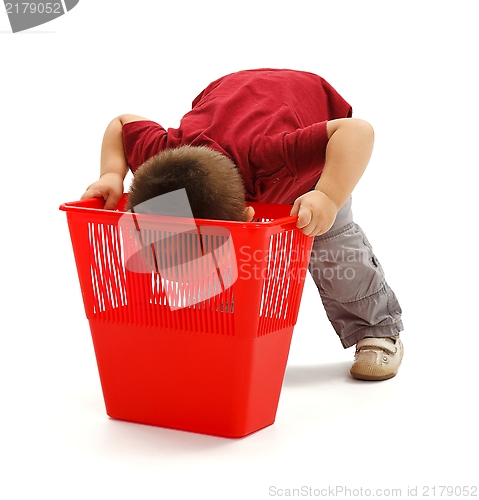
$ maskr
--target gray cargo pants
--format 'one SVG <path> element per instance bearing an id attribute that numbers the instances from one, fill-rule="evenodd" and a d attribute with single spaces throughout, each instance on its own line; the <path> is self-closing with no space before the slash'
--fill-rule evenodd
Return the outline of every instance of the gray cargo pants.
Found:
<path id="1" fill-rule="evenodd" d="M 338 213 L 334 224 L 329 231 L 315 238 L 310 259 L 309 270 L 317 286 L 328 317 L 345 348 L 352 346 L 365 337 L 386 337 L 394 335 L 403 330 L 401 318 L 401 309 L 395 295 L 386 282 L 382 268 L 361 228 L 354 222 L 351 207 L 352 201 L 351 197 Z"/>

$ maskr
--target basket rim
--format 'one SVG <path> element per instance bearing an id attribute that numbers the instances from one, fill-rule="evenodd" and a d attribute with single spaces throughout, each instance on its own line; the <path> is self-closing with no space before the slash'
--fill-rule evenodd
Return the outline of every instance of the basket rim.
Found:
<path id="1" fill-rule="evenodd" d="M 129 219 L 152 222 L 157 221 L 182 224 L 189 220 L 190 224 L 192 219 L 183 217 L 133 213 L 117 210 L 107 210 L 103 209 L 104 201 L 101 197 L 62 203 L 59 207 L 59 210 L 72 213 L 96 215 L 118 220 L 118 218 L 126 216 Z M 210 219 L 202 219 L 194 218 L 195 224 L 200 226 L 205 225 L 214 225 L 241 228 L 239 227 L 251 228 L 255 227 L 262 228 L 271 226 L 286 225 L 291 225 L 295 227 L 298 215 L 274 218 L 266 221 L 252 221 L 248 222 L 236 221 L 229 221 Z M 247 202 L 247 206 L 250 206 L 256 209 L 264 206 L 279 207 L 291 207 L 291 205 L 266 203 L 260 202 Z M 125 192 L 120 200 L 123 201 L 127 195 Z"/>

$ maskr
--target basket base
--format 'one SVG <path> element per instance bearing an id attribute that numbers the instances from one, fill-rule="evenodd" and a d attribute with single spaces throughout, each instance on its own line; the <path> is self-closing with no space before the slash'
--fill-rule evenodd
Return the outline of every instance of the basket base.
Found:
<path id="1" fill-rule="evenodd" d="M 115 419 L 229 438 L 240 438 L 273 424 L 275 419 L 293 331 L 292 326 L 256 338 L 237 338 L 233 336 L 186 332 L 179 330 L 120 324 L 90 319 L 90 325 L 107 414 Z"/>

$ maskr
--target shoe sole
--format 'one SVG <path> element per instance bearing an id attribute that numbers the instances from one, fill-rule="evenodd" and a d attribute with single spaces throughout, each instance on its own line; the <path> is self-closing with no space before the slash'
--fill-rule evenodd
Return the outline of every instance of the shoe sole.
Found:
<path id="1" fill-rule="evenodd" d="M 361 362 L 354 363 L 350 370 L 351 375 L 355 378 L 361 380 L 372 381 L 376 381 L 387 380 L 394 377 L 397 373 L 403 357 L 404 353 L 404 348 L 402 347 L 401 357 L 398 364 L 394 370 L 388 369 L 385 368 L 376 364 Z"/>
<path id="2" fill-rule="evenodd" d="M 380 366 L 374 364 L 364 363 L 358 362 L 353 365 L 350 370 L 351 375 L 355 378 L 361 380 L 377 381 L 389 379 L 393 377 L 397 374 L 398 368 L 394 371 L 386 370 Z"/>

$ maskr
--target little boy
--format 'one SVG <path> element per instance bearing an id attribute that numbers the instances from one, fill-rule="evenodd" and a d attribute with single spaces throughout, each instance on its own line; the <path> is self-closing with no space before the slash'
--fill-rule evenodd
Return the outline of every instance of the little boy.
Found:
<path id="1" fill-rule="evenodd" d="M 88 187 L 82 198 L 104 197 L 106 209 L 114 209 L 123 193 L 123 181 L 129 168 L 134 173 L 128 208 L 170 191 L 185 187 L 194 217 L 250 221 L 254 210 L 246 206 L 248 201 L 292 204 L 291 215 L 298 215 L 297 225 L 304 234 L 315 237 L 309 267 L 330 321 L 345 348 L 356 345 L 355 359 L 350 371 L 353 377 L 364 380 L 384 380 L 396 375 L 403 356 L 403 347 L 398 333 L 403 329 L 399 303 L 385 280 L 383 271 L 363 231 L 352 219 L 351 194 L 369 162 L 375 137 L 372 128 L 367 122 L 352 117 L 352 108 L 324 79 L 311 73 L 288 70 L 262 69 L 233 73 L 211 83 L 193 102 L 192 110 L 184 116 L 178 129 L 164 129 L 161 125 L 142 117 L 128 114 L 117 117 L 108 125 L 102 143 L 100 179 Z"/>

